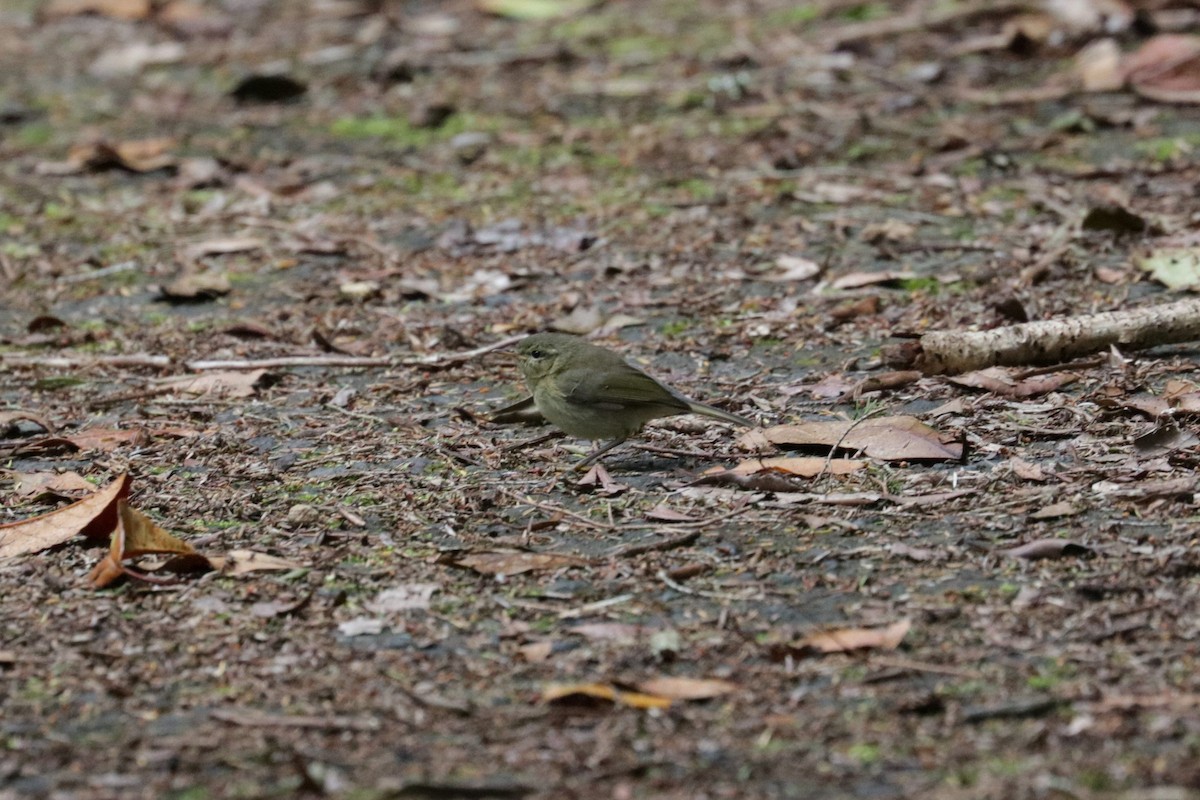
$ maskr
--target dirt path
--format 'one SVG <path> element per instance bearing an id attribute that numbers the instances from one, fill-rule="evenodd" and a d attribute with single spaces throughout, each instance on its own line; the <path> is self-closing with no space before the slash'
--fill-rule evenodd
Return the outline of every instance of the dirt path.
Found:
<path id="1" fill-rule="evenodd" d="M 0 8 L 0 491 L 0 523 L 26 519 L 87 495 L 72 473 L 99 487 L 128 471 L 131 506 L 209 557 L 248 551 L 285 560 L 277 569 L 213 571 L 89 585 L 107 542 L 78 538 L 0 563 L 0 798 L 217 797 L 875 798 L 1190 797 L 1200 791 L 1195 417 L 1200 378 L 1190 346 L 1117 354 L 1032 377 L 1018 371 L 969 385 L 919 376 L 859 392 L 899 333 L 1001 325 L 1176 299 L 1139 262 L 1197 263 L 1196 106 L 1155 102 L 1146 86 L 1083 93 L 1077 53 L 1107 54 L 1099 29 L 956 4 L 918 23 L 897 4 L 633 3 L 184 2 L 87 1 L 88 15 L 59 2 Z M 665 419 L 604 461 L 608 475 L 582 486 L 571 466 L 586 443 L 564 439 L 520 447 L 545 429 L 489 425 L 485 416 L 524 393 L 511 362 L 491 353 L 456 357 L 520 334 L 550 328 L 591 335 L 691 396 L 770 424 L 916 417 L 933 431 L 914 438 L 965 453 L 914 461 L 843 446 L 858 470 L 813 478 L 776 470 L 711 475 L 763 454 L 737 431 L 693 416 Z M 1196 12 L 1158 3 L 1113 40 L 1126 55 Z M 197 360 L 272 361 L 261 369 L 195 368 Z"/>

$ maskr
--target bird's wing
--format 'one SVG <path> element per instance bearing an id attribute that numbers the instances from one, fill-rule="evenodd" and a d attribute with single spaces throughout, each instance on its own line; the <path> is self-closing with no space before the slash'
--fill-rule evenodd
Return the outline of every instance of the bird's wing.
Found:
<path id="1" fill-rule="evenodd" d="M 504 425 L 521 423 L 529 425 L 543 424 L 546 420 L 536 406 L 534 398 L 531 396 L 491 413 L 488 418 L 492 423 Z"/>
<path id="2" fill-rule="evenodd" d="M 562 375 L 561 382 L 565 398 L 568 402 L 593 408 L 605 408 L 616 410 L 634 407 L 658 407 L 664 410 L 673 409 L 684 412 L 689 409 L 689 402 L 646 374 L 626 364 L 619 367 L 600 370 L 570 370 Z"/>

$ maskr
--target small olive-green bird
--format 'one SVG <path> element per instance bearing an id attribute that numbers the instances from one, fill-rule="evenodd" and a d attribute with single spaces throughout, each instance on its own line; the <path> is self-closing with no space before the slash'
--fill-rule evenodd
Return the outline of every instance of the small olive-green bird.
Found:
<path id="1" fill-rule="evenodd" d="M 517 420 L 532 402 L 541 416 L 571 436 L 592 440 L 610 440 L 585 458 L 576 468 L 583 468 L 642 429 L 649 420 L 687 413 L 705 415 L 741 426 L 754 427 L 755 423 L 745 418 L 687 398 L 629 364 L 617 353 L 590 343 L 577 336 L 553 333 L 530 335 L 519 343 L 516 350 L 520 368 L 533 397 L 501 411 Z"/>

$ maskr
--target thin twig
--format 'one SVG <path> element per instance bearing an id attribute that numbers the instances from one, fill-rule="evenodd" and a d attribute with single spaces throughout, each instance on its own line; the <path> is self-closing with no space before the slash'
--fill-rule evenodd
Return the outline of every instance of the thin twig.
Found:
<path id="1" fill-rule="evenodd" d="M 297 357 L 286 357 L 252 360 L 200 360 L 185 362 L 188 368 L 195 371 L 219 369 L 236 370 L 246 370 L 295 366 L 376 367 L 409 366 L 441 366 L 470 360 L 484 354 L 505 348 L 523 339 L 525 335 L 518 335 L 465 351 L 406 357 L 303 356 Z"/>
<path id="2" fill-rule="evenodd" d="M 586 615 L 612 606 L 627 602 L 635 598 L 635 594 L 630 593 L 609 598 L 591 603 L 572 609 L 561 612 L 558 615 L 560 619 L 568 619 Z"/>

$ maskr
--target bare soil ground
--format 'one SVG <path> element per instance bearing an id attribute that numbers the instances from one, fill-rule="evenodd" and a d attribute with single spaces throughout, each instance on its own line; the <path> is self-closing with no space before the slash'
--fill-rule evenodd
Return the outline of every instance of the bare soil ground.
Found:
<path id="1" fill-rule="evenodd" d="M 1129 88 L 1080 92 L 1076 54 L 1104 36 L 1098 23 L 1035 25 L 1008 4 L 597 1 L 564 11 L 553 3 L 275 2 L 8 2 L 0 16 L 0 522 L 29 518 L 84 496 L 64 485 L 31 491 L 36 473 L 79 474 L 98 487 L 129 472 L 132 506 L 207 555 L 247 550 L 288 560 L 287 569 L 88 583 L 106 544 L 82 538 L 0 562 L 0 797 L 695 798 L 1184 798 L 1200 793 L 1200 563 L 1195 471 L 1196 350 L 1188 345 L 1103 355 L 1020 391 L 913 376 L 885 390 L 851 391 L 886 370 L 879 353 L 897 334 L 1006 324 L 1173 300 L 1137 263 L 1167 247 L 1194 253 L 1200 212 L 1197 111 Z M 572 440 L 513 447 L 546 431 L 488 424 L 486 414 L 523 394 L 512 363 L 491 354 L 454 357 L 519 334 L 552 328 L 591 334 L 690 395 L 771 424 L 912 414 L 967 449 L 961 460 L 873 460 L 849 475 L 808 478 L 776 471 L 702 481 L 704 472 L 758 455 L 738 431 L 694 417 L 665 419 L 605 460 L 608 480 L 580 486 Z M 1129 54 L 1156 31 L 1189 28 L 1195 6 L 1147 2 L 1136 24 L 1116 25 L 1115 47 Z M 204 388 L 168 380 L 208 375 Z"/>

